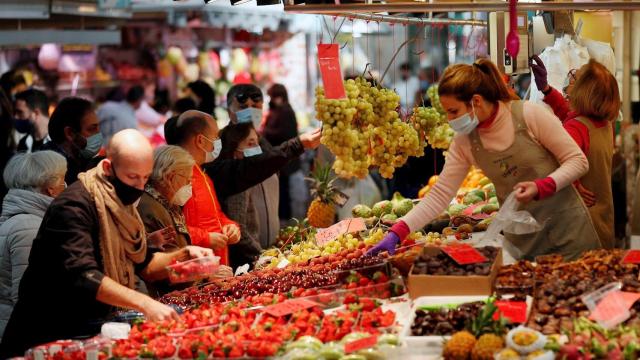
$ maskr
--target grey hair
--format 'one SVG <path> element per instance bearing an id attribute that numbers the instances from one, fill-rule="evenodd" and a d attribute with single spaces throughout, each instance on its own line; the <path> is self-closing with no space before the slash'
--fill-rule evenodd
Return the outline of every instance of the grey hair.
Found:
<path id="1" fill-rule="evenodd" d="M 153 185 L 162 184 L 164 181 L 164 175 L 165 175 L 179 169 L 190 169 L 195 165 L 195 161 L 189 153 L 181 147 L 173 145 L 164 145 L 155 149 L 153 159 L 154 157 L 154 164 L 152 173 L 148 181 Z"/>
<path id="2" fill-rule="evenodd" d="M 47 150 L 31 153 L 18 153 L 12 157 L 5 168 L 3 175 L 4 182 L 8 189 L 20 189 L 38 192 L 42 192 L 48 187 L 54 184 L 60 177 L 64 178 L 67 170 L 67 161 L 63 156 L 56 152 Z"/>

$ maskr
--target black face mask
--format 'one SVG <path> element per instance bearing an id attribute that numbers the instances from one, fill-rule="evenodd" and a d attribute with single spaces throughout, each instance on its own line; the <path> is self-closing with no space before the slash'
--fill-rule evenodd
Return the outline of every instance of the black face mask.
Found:
<path id="1" fill-rule="evenodd" d="M 33 124 L 27 119 L 19 119 L 15 118 L 14 121 L 14 125 L 17 132 L 24 134 L 30 134 L 33 130 Z"/>
<path id="2" fill-rule="evenodd" d="M 125 206 L 131 205 L 137 201 L 141 197 L 145 190 L 141 190 L 127 184 L 126 184 L 119 179 L 116 174 L 115 169 L 112 164 L 113 176 L 109 180 L 115 188 L 116 193 L 121 201 Z"/>

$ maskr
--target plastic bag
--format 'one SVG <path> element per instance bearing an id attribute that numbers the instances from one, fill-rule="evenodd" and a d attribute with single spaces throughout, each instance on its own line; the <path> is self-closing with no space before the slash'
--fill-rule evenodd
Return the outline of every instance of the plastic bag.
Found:
<path id="1" fill-rule="evenodd" d="M 606 67 L 611 73 L 615 75 L 616 67 L 616 61 L 614 52 L 609 43 L 594 40 L 586 38 L 579 38 L 578 40 L 579 44 L 586 47 L 588 51 L 590 57 L 597 61 Z"/>
<path id="2" fill-rule="evenodd" d="M 565 37 L 556 39 L 554 45 L 545 49 L 539 56 L 544 63 L 548 73 L 547 78 L 549 86 L 561 91 L 568 73 L 571 69 L 578 69 L 589 61 L 590 56 L 586 47 L 579 44 L 572 40 L 570 36 L 565 35 Z M 530 101 L 543 104 L 544 95 L 538 90 L 534 81 L 531 84 Z"/>
<path id="3" fill-rule="evenodd" d="M 515 192 L 511 192 L 501 207 L 485 234 L 482 241 L 495 240 L 500 232 L 503 231 L 507 233 L 519 235 L 534 233 L 540 231 L 543 227 L 528 211 L 522 210 L 517 210 L 519 203 L 515 197 Z"/>

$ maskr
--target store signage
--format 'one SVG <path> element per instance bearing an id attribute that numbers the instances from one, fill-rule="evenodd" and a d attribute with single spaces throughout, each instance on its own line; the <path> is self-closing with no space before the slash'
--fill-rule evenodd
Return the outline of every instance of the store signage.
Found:
<path id="1" fill-rule="evenodd" d="M 625 264 L 629 263 L 630 264 L 640 264 L 640 250 L 629 250 L 626 254 L 622 260 L 622 263 Z"/>
<path id="2" fill-rule="evenodd" d="M 339 59 L 339 48 L 338 44 L 317 44 L 318 60 L 324 88 L 326 99 L 345 99 L 346 95 L 342 75 Z"/>
<path id="3" fill-rule="evenodd" d="M 507 319 L 513 323 L 525 323 L 527 319 L 527 306 L 526 302 L 522 301 L 510 301 L 496 301 L 495 304 L 498 309 L 493 316 L 494 320 L 498 320 L 501 316 Z"/>
<path id="4" fill-rule="evenodd" d="M 316 242 L 318 246 L 323 246 L 327 243 L 335 239 L 341 235 L 348 233 L 356 233 L 367 229 L 366 228 L 363 218 L 349 218 L 341 221 L 327 228 L 318 230 L 316 234 Z"/>
<path id="5" fill-rule="evenodd" d="M 467 244 L 461 244 L 457 245 L 451 245 L 445 246 L 441 249 L 456 262 L 460 265 L 463 265 L 479 263 L 484 263 L 488 261 L 488 259 L 478 251 L 478 250 Z"/>
<path id="6" fill-rule="evenodd" d="M 287 300 L 283 302 L 269 306 L 265 307 L 263 311 L 275 317 L 280 317 L 292 314 L 298 311 L 305 310 L 319 305 L 318 303 L 304 298 L 295 299 Z"/>
<path id="7" fill-rule="evenodd" d="M 345 344 L 345 353 L 351 353 L 356 351 L 373 347 L 377 344 L 377 337 L 376 335 L 349 342 Z"/>

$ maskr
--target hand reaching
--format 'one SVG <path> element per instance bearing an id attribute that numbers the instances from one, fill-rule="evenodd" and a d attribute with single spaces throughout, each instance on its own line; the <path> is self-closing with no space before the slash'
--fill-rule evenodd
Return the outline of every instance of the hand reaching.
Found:
<path id="1" fill-rule="evenodd" d="M 392 255 L 396 252 L 396 245 L 400 242 L 400 238 L 395 232 L 389 231 L 382 241 L 381 241 L 367 252 L 366 255 L 376 255 L 381 252 L 385 251 Z"/>
<path id="2" fill-rule="evenodd" d="M 302 144 L 305 149 L 313 149 L 317 148 L 320 144 L 321 134 L 321 129 L 319 128 L 310 132 L 300 135 L 300 140 Z"/>
<path id="3" fill-rule="evenodd" d="M 548 88 L 547 70 L 544 64 L 538 55 L 533 55 L 529 60 L 529 64 L 531 68 L 534 78 L 537 87 L 539 91 L 546 91 Z"/>

